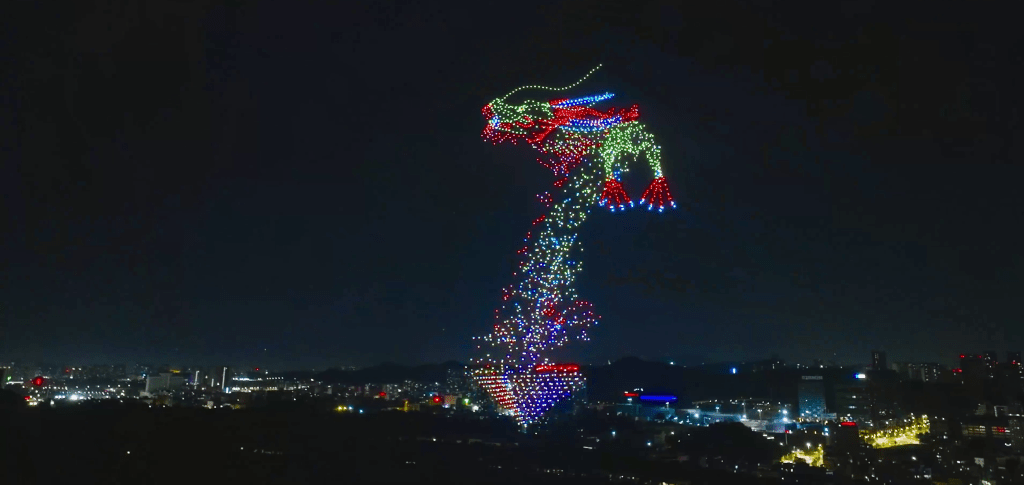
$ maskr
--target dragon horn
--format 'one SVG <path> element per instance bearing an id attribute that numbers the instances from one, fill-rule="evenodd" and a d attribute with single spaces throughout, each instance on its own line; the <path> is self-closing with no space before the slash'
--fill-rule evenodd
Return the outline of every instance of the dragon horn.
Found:
<path id="1" fill-rule="evenodd" d="M 572 89 L 586 80 L 592 74 L 602 67 L 602 64 L 598 64 L 595 68 L 591 69 L 589 72 L 576 82 L 568 86 L 560 88 L 556 88 L 543 86 L 533 85 L 522 86 L 515 89 L 497 100 L 499 102 L 504 101 L 506 98 L 519 91 L 527 89 L 539 89 L 555 91 L 560 91 Z"/>

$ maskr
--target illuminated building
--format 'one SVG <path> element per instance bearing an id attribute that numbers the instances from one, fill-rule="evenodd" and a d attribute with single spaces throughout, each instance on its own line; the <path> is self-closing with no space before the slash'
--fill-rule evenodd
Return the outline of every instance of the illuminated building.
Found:
<path id="1" fill-rule="evenodd" d="M 812 375 L 810 376 L 802 376 L 801 380 L 798 384 L 798 398 L 799 402 L 798 417 L 804 420 L 822 420 L 825 416 L 825 402 L 823 377 L 819 375 Z"/>
<path id="2" fill-rule="evenodd" d="M 885 351 L 872 350 L 872 369 L 878 371 L 887 369 L 887 361 L 886 363 L 887 356 Z"/>
<path id="3" fill-rule="evenodd" d="M 629 392 L 625 392 L 623 398 L 626 402 L 618 405 L 618 413 L 628 416 L 641 417 L 651 420 L 672 420 L 676 415 L 676 410 L 671 406 L 678 401 L 678 397 L 673 394 L 665 393 L 644 392 L 640 390 Z"/>
<path id="4" fill-rule="evenodd" d="M 997 365 L 998 361 L 997 352 L 989 350 L 983 353 L 983 359 L 987 367 L 991 368 Z"/>
<path id="5" fill-rule="evenodd" d="M 1023 365 L 1021 359 L 1021 351 L 1008 351 L 1007 354 L 1007 361 L 1010 365 L 1020 367 Z"/>
<path id="6" fill-rule="evenodd" d="M 984 356 L 980 354 L 960 354 L 960 367 L 958 372 L 964 383 L 976 383 L 985 379 L 989 376 L 989 369 Z"/>
<path id="7" fill-rule="evenodd" d="M 1012 448 L 1015 454 L 1024 454 L 1024 417 L 1017 416 L 1010 419 L 1008 422 L 1010 430 L 1009 430 Z"/>
<path id="8" fill-rule="evenodd" d="M 861 442 L 858 423 L 851 421 L 841 421 L 838 425 L 830 427 L 833 436 L 832 437 L 837 450 L 844 452 L 848 452 L 853 451 L 860 447 Z"/>
<path id="9" fill-rule="evenodd" d="M 146 379 L 146 385 L 145 392 L 150 395 L 162 391 L 172 391 L 181 387 L 185 381 L 185 377 L 176 373 L 161 373 L 155 376 L 148 376 Z"/>
<path id="10" fill-rule="evenodd" d="M 870 406 L 870 419 L 873 424 L 895 417 L 897 408 L 897 398 L 900 386 L 898 372 L 891 370 L 882 370 L 878 371 L 868 371 L 867 376 L 867 387 L 869 392 Z"/>
<path id="11" fill-rule="evenodd" d="M 866 374 L 857 374 L 850 378 L 837 382 L 834 387 L 835 399 L 835 410 L 837 417 L 851 421 L 868 421 L 871 417 L 871 404 L 869 382 Z"/>
<path id="12" fill-rule="evenodd" d="M 1012 426 L 1008 419 L 997 419 L 985 416 L 986 417 L 973 417 L 964 419 L 961 428 L 961 432 L 964 438 L 987 438 L 999 440 L 1012 441 Z"/>
<path id="13" fill-rule="evenodd" d="M 903 363 L 898 366 L 902 377 L 912 381 L 933 382 L 939 382 L 944 367 L 936 363 Z"/>

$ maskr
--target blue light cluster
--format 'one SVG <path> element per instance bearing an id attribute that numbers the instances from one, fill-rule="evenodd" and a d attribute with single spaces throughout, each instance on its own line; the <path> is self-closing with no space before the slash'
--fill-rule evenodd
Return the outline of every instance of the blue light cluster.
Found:
<path id="1" fill-rule="evenodd" d="M 675 201 L 673 200 L 674 201 L 669 201 L 669 203 L 673 209 L 677 207 Z M 654 205 L 653 204 L 648 204 L 648 211 L 653 210 Z M 645 204 L 646 200 L 645 199 L 641 199 L 639 203 L 641 206 Z M 659 208 L 658 212 L 663 212 L 664 210 L 664 206 L 659 206 Z"/>
<path id="2" fill-rule="evenodd" d="M 616 116 L 606 119 L 584 120 L 575 119 L 569 120 L 569 125 L 573 127 L 609 127 L 621 122 L 621 116 Z"/>
<path id="3" fill-rule="evenodd" d="M 599 120 L 570 120 L 568 125 L 560 126 L 563 130 L 580 133 L 603 131 L 608 129 L 620 123 L 622 118 L 618 116 L 610 118 Z"/>
<path id="4" fill-rule="evenodd" d="M 669 402 L 677 401 L 679 399 L 675 396 L 669 395 L 641 395 L 639 400 L 646 401 Z"/>
<path id="5" fill-rule="evenodd" d="M 603 94 L 571 99 L 562 101 L 556 104 L 552 104 L 553 107 L 562 108 L 584 105 L 586 105 L 602 101 L 614 97 L 614 94 L 607 92 Z"/>
<path id="6" fill-rule="evenodd" d="M 621 204 L 617 206 L 610 204 L 609 207 L 611 212 L 615 212 L 617 207 L 620 211 L 625 210 L 626 206 L 625 204 Z M 603 199 L 598 202 L 598 205 L 603 207 L 609 201 Z M 634 202 L 629 200 L 628 207 L 634 207 Z"/>

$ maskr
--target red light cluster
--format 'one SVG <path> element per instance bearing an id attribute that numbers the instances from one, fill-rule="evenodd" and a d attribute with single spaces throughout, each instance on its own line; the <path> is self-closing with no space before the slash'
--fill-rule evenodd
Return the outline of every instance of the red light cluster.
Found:
<path id="1" fill-rule="evenodd" d="M 504 376 L 495 372 L 496 373 L 482 374 L 477 376 L 477 380 L 493 399 L 502 407 L 506 409 L 515 409 L 514 402 L 514 398 L 510 391 Z"/>
<path id="2" fill-rule="evenodd" d="M 622 207 L 632 202 L 625 191 L 621 182 L 612 178 L 608 178 L 605 182 L 604 189 L 599 199 L 599 204 L 604 205 L 606 204 L 613 208 L 618 207 Z"/>
<path id="3" fill-rule="evenodd" d="M 387 396 L 386 392 L 381 391 L 378 395 L 379 397 L 384 398 Z"/>
<path id="4" fill-rule="evenodd" d="M 436 404 L 442 402 L 442 397 L 439 395 L 434 395 L 432 398 L 432 402 Z"/>
<path id="5" fill-rule="evenodd" d="M 843 427 L 849 427 L 856 426 L 856 423 L 854 422 L 844 421 L 846 422 L 840 422 L 839 425 Z"/>
<path id="6" fill-rule="evenodd" d="M 956 368 L 952 370 L 954 371 L 952 372 L 957 373 L 962 373 L 962 369 L 958 368 Z"/>
<path id="7" fill-rule="evenodd" d="M 625 392 L 624 395 L 626 397 L 638 397 L 639 395 L 638 393 L 634 392 Z"/>
<path id="8" fill-rule="evenodd" d="M 620 116 L 619 124 L 639 119 L 638 105 L 634 105 L 627 109 L 610 108 L 606 113 L 586 106 L 552 107 L 553 117 L 550 119 L 544 119 L 534 120 L 524 117 L 528 123 L 524 124 L 515 123 L 521 128 L 533 128 L 536 124 L 540 129 L 533 132 L 527 139 L 528 143 L 535 144 L 542 143 L 546 137 L 559 127 L 569 125 L 572 120 L 588 121 L 607 120 Z M 560 100 L 553 100 L 549 103 L 556 103 Z M 485 111 L 485 117 L 489 114 Z M 498 127 L 504 127 L 500 123 Z"/>
<path id="9" fill-rule="evenodd" d="M 653 180 L 641 196 L 641 206 L 646 202 L 652 206 L 664 207 L 666 204 L 674 206 L 673 198 L 670 194 L 667 182 L 665 177 L 660 177 Z"/>
<path id="10" fill-rule="evenodd" d="M 538 364 L 534 369 L 536 373 L 568 372 L 571 373 L 579 371 L 579 365 L 575 364 Z"/>
<path id="11" fill-rule="evenodd" d="M 33 378 L 31 382 L 33 386 L 39 387 L 43 386 L 46 382 L 44 378 L 40 376 L 36 376 L 38 377 Z"/>

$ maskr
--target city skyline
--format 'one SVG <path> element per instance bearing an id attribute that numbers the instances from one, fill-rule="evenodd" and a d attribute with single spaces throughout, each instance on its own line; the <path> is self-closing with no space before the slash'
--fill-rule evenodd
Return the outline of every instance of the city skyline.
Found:
<path id="1" fill-rule="evenodd" d="M 281 2 L 255 1 L 39 2 L 6 2 L 0 34 L 0 410 L 0 446 L 9 483 L 332 483 L 484 485 L 911 484 L 1024 484 L 1024 331 L 1017 302 L 1024 286 L 1023 93 L 1024 28 L 998 4 L 842 2 L 556 0 L 551 2 Z"/>
<path id="2" fill-rule="evenodd" d="M 24 366 L 41 366 L 57 368 L 92 367 L 144 366 L 156 369 L 165 367 L 184 369 L 196 369 L 226 366 L 239 372 L 262 371 L 274 373 L 376 368 L 394 366 L 410 368 L 451 364 L 472 365 L 470 359 L 463 361 L 456 359 L 435 362 L 405 363 L 383 361 L 361 364 L 338 362 L 316 367 L 299 367 L 285 363 L 278 365 L 264 361 L 218 361 L 211 359 L 196 361 L 163 361 L 152 359 L 121 361 L 56 359 L 52 360 L 9 360 L 0 355 L 0 367 L 11 365 Z M 633 359 L 648 363 L 699 369 L 724 369 L 728 372 L 730 366 L 745 366 L 780 360 L 785 368 L 803 370 L 812 374 L 815 368 L 844 368 L 868 370 L 878 370 L 873 363 L 874 352 L 861 360 L 837 361 L 824 358 L 814 358 L 804 361 L 794 361 L 776 353 L 744 361 L 708 361 L 686 360 L 671 358 L 653 358 L 637 355 L 624 355 L 617 358 L 600 361 L 579 361 L 580 366 L 589 367 L 609 365 Z M 961 370 L 965 361 L 975 360 L 987 362 L 986 354 L 995 353 L 995 363 L 1019 365 L 1014 359 L 1020 355 L 1020 350 L 987 350 L 955 354 L 945 360 L 929 361 L 918 361 L 898 358 L 899 353 L 893 354 L 882 350 L 889 362 L 881 369 L 905 372 L 910 365 L 918 372 L 936 364 L 943 371 Z M 893 360 L 890 355 L 897 355 Z"/>

